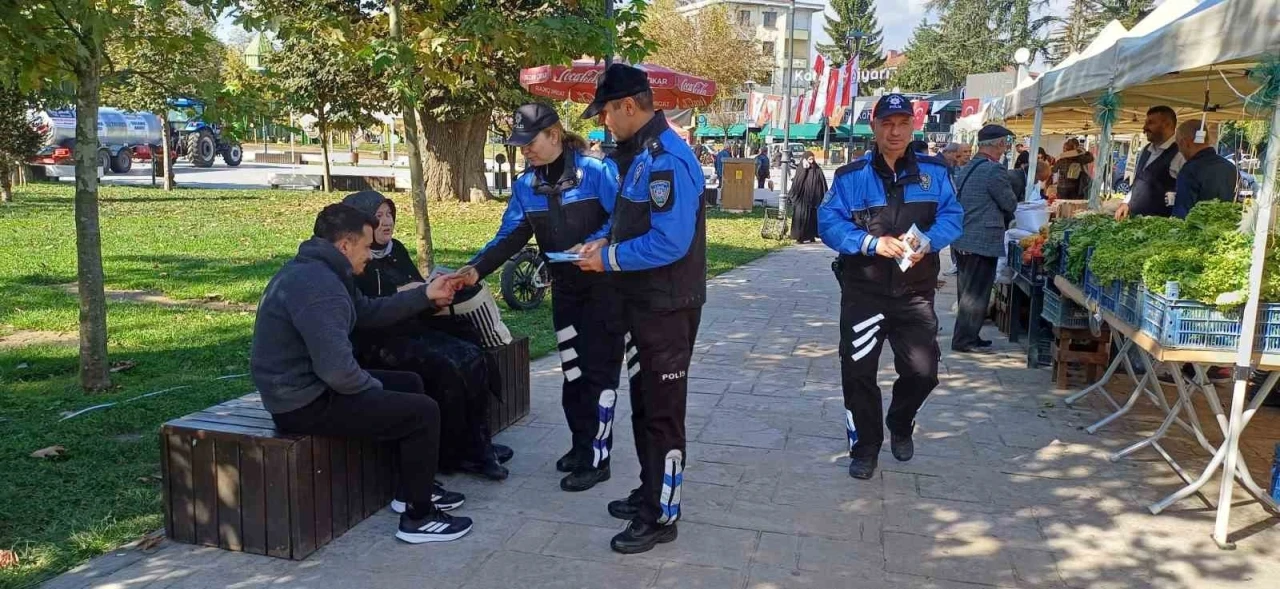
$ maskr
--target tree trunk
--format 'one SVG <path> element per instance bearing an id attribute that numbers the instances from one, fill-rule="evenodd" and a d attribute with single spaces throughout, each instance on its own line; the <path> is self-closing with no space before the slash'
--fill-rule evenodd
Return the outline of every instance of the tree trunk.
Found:
<path id="1" fill-rule="evenodd" d="M 436 200 L 456 200 L 466 202 L 480 202 L 492 198 L 484 171 L 484 147 L 490 118 L 488 114 L 478 115 L 459 121 L 438 121 L 420 110 L 418 114 L 422 148 L 421 154 L 425 175 L 425 190 L 429 198 Z"/>
<path id="2" fill-rule="evenodd" d="M 434 254 L 428 205 L 423 162 L 419 154 L 423 152 L 416 111 L 413 106 L 406 105 L 403 112 L 405 125 L 405 145 L 410 168 L 411 198 L 415 217 L 420 270 L 424 276 L 428 276 L 434 267 Z"/>
<path id="3" fill-rule="evenodd" d="M 18 166 L 0 165 L 0 202 L 8 203 L 12 202 L 13 196 L 13 178 L 18 168 Z"/>
<path id="4" fill-rule="evenodd" d="M 412 103 L 406 101 L 402 104 L 405 131 L 403 144 L 406 150 L 410 169 L 410 181 L 411 201 L 415 219 L 418 251 L 419 255 L 418 266 L 423 276 L 428 276 L 434 267 L 434 253 L 432 244 L 430 220 L 425 194 L 425 182 L 422 161 L 419 156 L 422 151 L 415 107 Z M 390 36 L 395 42 L 399 42 L 403 36 L 401 25 L 399 1 L 391 0 L 388 4 L 388 9 Z M 395 121 L 393 116 L 391 128 L 393 152 L 394 146 Z M 394 157 L 392 163 L 394 167 Z"/>
<path id="5" fill-rule="evenodd" d="M 97 123 L 99 104 L 101 46 L 96 51 L 87 51 L 80 54 L 77 70 L 76 107 L 75 191 L 74 204 L 79 304 L 80 384 L 87 391 L 100 391 L 111 387 L 107 351 L 107 312 L 105 300 L 98 199 L 98 139 Z"/>
<path id="6" fill-rule="evenodd" d="M 327 119 L 321 111 L 317 122 L 320 132 L 320 138 L 322 147 L 323 165 L 322 189 L 326 192 L 332 191 L 330 153 L 332 137 L 329 133 Z"/>
<path id="7" fill-rule="evenodd" d="M 161 147 L 160 160 L 158 161 L 154 152 L 152 155 L 152 161 L 153 167 L 159 163 L 162 165 L 163 177 L 163 190 L 168 191 L 172 191 L 174 187 L 174 179 L 171 155 L 170 136 L 170 127 L 167 118 L 167 112 L 163 110 L 159 113 L 159 119 L 162 130 L 162 142 Z"/>

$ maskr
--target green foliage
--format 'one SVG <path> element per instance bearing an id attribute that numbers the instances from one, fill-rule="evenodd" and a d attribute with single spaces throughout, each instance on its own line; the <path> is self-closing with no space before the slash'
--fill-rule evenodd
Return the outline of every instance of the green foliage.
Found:
<path id="1" fill-rule="evenodd" d="M 852 46 L 855 42 L 845 42 L 849 35 L 855 31 L 859 31 L 863 34 L 858 52 L 860 68 L 871 69 L 880 68 L 885 62 L 882 45 L 883 29 L 879 23 L 875 11 L 875 3 L 871 0 L 834 0 L 829 3 L 834 15 L 828 12 L 824 31 L 833 40 L 833 44 L 819 44 L 818 52 L 833 58 L 839 63 L 847 63 L 852 57 Z"/>
<path id="2" fill-rule="evenodd" d="M 20 92 L 14 87 L 0 82 L 0 174 L 7 174 L 10 167 L 18 165 L 40 148 L 44 138 L 33 126 L 28 110 L 35 102 L 33 95 Z"/>
<path id="3" fill-rule="evenodd" d="M 1165 241 L 1183 226 L 1182 222 L 1174 218 L 1142 216 L 1128 218 L 1116 224 L 1096 240 L 1094 253 L 1089 263 L 1090 270 L 1104 283 L 1114 280 L 1129 281 L 1138 281 L 1142 279 L 1143 264 L 1150 255 L 1163 247 Z"/>
<path id="4" fill-rule="evenodd" d="M 154 11 L 131 13 L 127 34 L 114 35 L 107 40 L 106 49 L 115 70 L 103 78 L 102 104 L 133 111 L 159 113 L 165 110 L 170 99 L 178 97 L 193 98 L 209 104 L 222 87 L 220 71 L 226 48 L 211 34 L 217 21 L 181 1 L 159 3 Z"/>
<path id="5" fill-rule="evenodd" d="M 1044 34 L 1054 17 L 1031 18 L 1032 9 L 1045 6 L 1046 2 L 1039 0 L 934 0 L 928 5 L 940 19 L 935 23 L 924 22 L 917 27 L 906 48 L 907 60 L 897 73 L 896 84 L 906 90 L 923 92 L 945 90 L 964 85 L 966 75 L 1001 71 L 1013 65 L 1014 49 L 1025 46 L 1032 51 L 1033 58 L 1044 53 L 1047 45 Z"/>
<path id="6" fill-rule="evenodd" d="M 1110 21 L 1117 20 L 1128 30 L 1148 15 L 1156 3 L 1152 0 L 1072 0 L 1070 11 L 1066 18 L 1054 18 L 1059 23 L 1051 35 L 1048 55 L 1049 61 L 1056 64 L 1070 55 L 1085 48 Z"/>
<path id="7" fill-rule="evenodd" d="M 1043 249 L 1046 259 L 1046 266 L 1052 268 L 1057 266 L 1060 246 L 1064 238 L 1067 243 L 1067 269 L 1066 276 L 1071 280 L 1078 283 L 1082 280 L 1086 254 L 1089 248 L 1093 246 L 1114 227 L 1116 222 L 1109 216 L 1101 214 L 1086 214 L 1058 221 L 1051 226 L 1050 234 Z"/>

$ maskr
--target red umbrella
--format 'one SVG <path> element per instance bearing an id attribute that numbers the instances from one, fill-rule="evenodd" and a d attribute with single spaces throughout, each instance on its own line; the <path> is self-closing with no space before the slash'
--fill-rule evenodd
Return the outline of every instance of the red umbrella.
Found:
<path id="1" fill-rule="evenodd" d="M 558 100 L 570 100 L 581 103 L 590 103 L 594 98 L 597 82 L 604 69 L 604 63 L 587 60 L 578 60 L 567 66 L 555 65 L 526 68 L 521 71 L 519 81 L 521 85 L 532 94 Z M 692 108 L 709 105 L 715 97 L 716 91 L 715 82 L 656 65 L 641 64 L 635 66 L 647 73 L 654 96 L 655 108 L 662 109 Z"/>

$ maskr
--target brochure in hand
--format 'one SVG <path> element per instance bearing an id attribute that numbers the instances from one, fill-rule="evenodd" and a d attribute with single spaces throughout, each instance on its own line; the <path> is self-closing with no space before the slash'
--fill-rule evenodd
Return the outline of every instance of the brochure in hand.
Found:
<path id="1" fill-rule="evenodd" d="M 567 262 L 575 262 L 581 260 L 580 254 L 573 252 L 549 252 L 545 254 L 549 261 L 554 263 Z"/>
<path id="2" fill-rule="evenodd" d="M 906 239 L 903 240 L 906 250 L 903 255 L 897 258 L 899 264 L 900 270 L 906 272 L 913 264 L 910 257 L 919 251 L 929 251 L 931 241 L 914 223 L 905 235 Z"/>

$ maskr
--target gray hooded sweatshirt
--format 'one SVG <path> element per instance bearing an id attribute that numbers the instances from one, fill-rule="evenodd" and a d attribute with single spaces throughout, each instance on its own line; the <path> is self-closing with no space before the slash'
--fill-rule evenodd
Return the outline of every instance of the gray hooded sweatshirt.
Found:
<path id="1" fill-rule="evenodd" d="M 402 292 L 393 296 L 373 299 L 365 297 L 354 285 L 353 268 L 344 255 L 329 241 L 315 236 L 300 245 L 297 256 L 286 264 L 269 282 L 257 311 L 250 360 L 252 378 L 261 395 L 265 408 L 273 414 L 286 413 L 306 406 L 329 389 L 341 394 L 355 394 L 382 387 L 381 383 L 360 367 L 354 358 L 349 336 L 353 329 L 385 327 L 434 307 L 422 287 Z"/>

